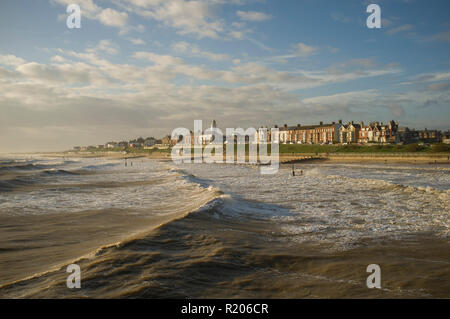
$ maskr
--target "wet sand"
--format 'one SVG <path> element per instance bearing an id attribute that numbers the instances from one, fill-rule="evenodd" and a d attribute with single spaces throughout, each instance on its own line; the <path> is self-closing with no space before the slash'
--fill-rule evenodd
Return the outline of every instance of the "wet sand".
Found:
<path id="1" fill-rule="evenodd" d="M 392 163 L 415 164 L 450 164 L 450 154 L 427 154 L 419 153 L 415 155 L 410 154 L 406 155 L 400 153 L 396 154 L 370 153 L 366 154 L 356 153 L 350 153 L 346 154 L 280 154 L 279 160 L 281 164 L 295 162 L 305 162 L 317 164 L 324 163 Z M 65 153 L 62 152 L 58 153 L 49 153 L 44 155 L 51 157 L 84 158 L 105 157 L 114 159 L 123 158 L 145 158 L 163 160 L 171 160 L 171 153 L 154 152 L 150 154 L 146 153 L 140 153 L 124 154 L 117 152 L 104 153 L 100 152 L 75 152 Z M 250 160 L 247 154 L 244 161 L 248 162 Z"/>

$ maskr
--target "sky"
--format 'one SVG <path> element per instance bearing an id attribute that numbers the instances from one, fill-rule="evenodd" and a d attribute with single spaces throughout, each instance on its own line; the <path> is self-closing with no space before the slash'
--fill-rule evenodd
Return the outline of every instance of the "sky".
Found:
<path id="1" fill-rule="evenodd" d="M 178 127 L 193 128 L 194 120 L 203 120 L 205 128 L 215 118 L 220 128 L 243 128 L 279 125 L 313 124 L 336 121 L 398 121 L 401 126 L 446 130 L 450 128 L 450 0 L 348 0 L 342 1 L 302 0 L 0 0 L 0 152 L 52 151 L 69 149 L 77 145 L 94 145 L 149 136 L 162 137 Z M 381 28 L 368 29 L 366 8 L 373 2 L 381 7 Z M 66 22 L 68 4 L 78 4 L 81 9 L 81 28 L 68 29 Z"/>

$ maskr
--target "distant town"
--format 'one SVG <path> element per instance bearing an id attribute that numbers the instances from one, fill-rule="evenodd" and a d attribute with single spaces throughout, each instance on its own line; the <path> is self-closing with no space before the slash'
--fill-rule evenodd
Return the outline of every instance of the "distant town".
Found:
<path id="1" fill-rule="evenodd" d="M 371 122 L 367 124 L 363 122 L 356 123 L 352 121 L 345 124 L 340 120 L 328 124 L 321 122 L 315 125 L 304 125 L 298 124 L 294 126 L 289 126 L 286 124 L 282 126 L 274 125 L 273 128 L 278 128 L 278 140 L 280 144 L 318 144 L 322 145 L 331 144 L 350 145 L 348 144 L 367 145 L 394 144 L 398 145 L 419 144 L 433 144 L 437 143 L 450 144 L 450 131 L 430 130 L 426 129 L 420 130 L 399 126 L 399 123 L 392 120 L 388 123 L 378 122 Z M 116 150 L 138 149 L 151 150 L 160 150 L 169 149 L 181 141 L 180 139 L 172 139 L 171 134 L 159 139 L 152 137 L 145 138 L 141 137 L 128 141 L 112 141 L 104 144 L 93 146 L 74 146 L 73 151 Z M 259 129 L 253 137 L 246 136 L 245 142 L 268 143 L 272 142 L 273 137 L 270 128 L 264 127 L 268 133 L 262 135 Z M 202 132 L 195 135 L 191 130 L 191 138 L 184 143 L 192 143 L 196 142 L 205 145 L 213 142 L 213 135 Z M 211 128 L 216 128 L 216 122 L 214 119 L 211 124 Z"/>

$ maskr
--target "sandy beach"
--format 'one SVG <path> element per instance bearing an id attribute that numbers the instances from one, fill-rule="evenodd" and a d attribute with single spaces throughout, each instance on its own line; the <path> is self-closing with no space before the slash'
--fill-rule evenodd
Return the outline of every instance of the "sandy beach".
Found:
<path id="1" fill-rule="evenodd" d="M 415 154 L 407 153 L 409 154 L 394 153 L 390 154 L 376 153 L 369 153 L 365 154 L 357 153 L 346 153 L 342 154 L 280 154 L 280 164 L 305 163 L 312 163 L 316 164 L 325 163 L 390 163 L 417 164 L 450 164 L 450 154 L 444 153 L 427 154 L 419 153 Z M 121 159 L 144 158 L 160 160 L 171 160 L 171 153 L 164 152 L 142 153 L 132 153 L 126 154 L 119 152 L 58 152 L 54 153 L 45 153 L 44 156 L 55 157 L 80 158 L 96 158 L 101 157 L 115 159 Z M 245 162 L 249 161 L 247 154 Z"/>

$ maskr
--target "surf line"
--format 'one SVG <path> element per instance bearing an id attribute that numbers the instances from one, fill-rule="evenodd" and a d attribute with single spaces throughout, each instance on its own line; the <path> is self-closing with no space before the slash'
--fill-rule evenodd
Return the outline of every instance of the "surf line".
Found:
<path id="1" fill-rule="evenodd" d="M 215 310 L 215 306 L 201 306 L 191 305 L 191 303 L 188 303 L 188 305 L 182 306 L 181 311 L 182 314 L 208 314 L 209 317 L 213 316 Z"/>

